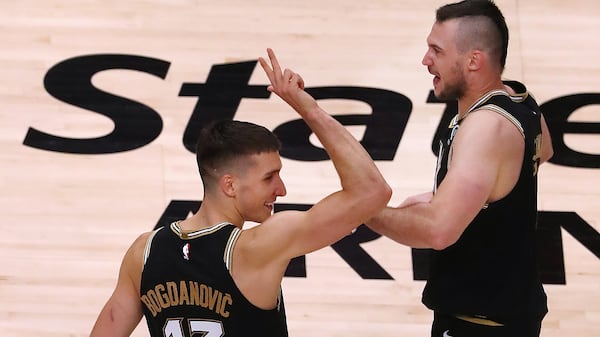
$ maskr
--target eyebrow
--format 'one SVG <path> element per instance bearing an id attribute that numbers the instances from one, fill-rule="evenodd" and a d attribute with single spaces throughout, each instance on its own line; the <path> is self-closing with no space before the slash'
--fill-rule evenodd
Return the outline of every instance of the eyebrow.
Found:
<path id="1" fill-rule="evenodd" d="M 272 175 L 276 173 L 279 173 L 281 170 L 281 168 L 277 169 L 275 169 L 267 172 L 262 176 L 265 177 Z"/>
<path id="2" fill-rule="evenodd" d="M 438 44 L 434 43 L 428 43 L 428 46 L 434 48 L 438 49 L 442 49 Z"/>

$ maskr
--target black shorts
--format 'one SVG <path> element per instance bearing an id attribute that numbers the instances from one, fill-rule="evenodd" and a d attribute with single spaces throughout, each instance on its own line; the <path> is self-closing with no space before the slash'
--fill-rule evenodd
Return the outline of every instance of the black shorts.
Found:
<path id="1" fill-rule="evenodd" d="M 502 326 L 493 326 L 474 323 L 458 318 L 454 315 L 450 315 L 434 312 L 434 320 L 432 326 L 431 337 L 524 337 L 539 337 L 543 315 L 537 318 L 528 319 L 508 320 L 501 321 Z"/>

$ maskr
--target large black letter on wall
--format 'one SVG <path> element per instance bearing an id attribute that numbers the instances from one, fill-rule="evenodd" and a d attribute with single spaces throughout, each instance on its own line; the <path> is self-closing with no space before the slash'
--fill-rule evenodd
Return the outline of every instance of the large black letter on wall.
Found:
<path id="1" fill-rule="evenodd" d="M 103 91 L 95 87 L 90 80 L 98 72 L 115 69 L 123 69 L 141 71 L 164 79 L 171 63 L 162 60 L 134 55 L 100 54 L 71 58 L 57 64 L 48 71 L 44 79 L 45 88 L 49 94 L 61 101 L 106 116 L 114 122 L 115 126 L 111 133 L 102 137 L 81 139 L 61 137 L 46 133 L 30 127 L 24 141 L 24 145 L 46 150 L 66 153 L 93 154 L 112 153 L 132 150 L 148 144 L 159 136 L 163 125 L 159 114 L 149 107 L 138 102 Z"/>
<path id="2" fill-rule="evenodd" d="M 395 154 L 412 109 L 412 102 L 405 96 L 395 92 L 381 89 L 361 87 L 315 87 L 304 89 L 316 99 L 343 99 L 363 101 L 372 107 L 372 115 L 337 115 L 333 116 L 343 125 L 365 125 L 366 129 L 363 138 L 360 142 L 374 160 L 393 160 Z M 285 123 L 276 128 L 273 132 L 278 136 L 282 143 L 281 155 L 286 158 L 307 161 L 314 161 L 327 160 L 328 156 L 325 150 L 312 145 L 309 139 L 312 132 L 302 119 L 297 119 Z"/>
<path id="3" fill-rule="evenodd" d="M 232 120 L 238 108 L 242 98 L 269 98 L 270 94 L 266 85 L 247 85 L 256 65 L 257 61 L 246 62 L 227 64 L 213 65 L 205 83 L 184 83 L 180 90 L 179 96 L 185 96 L 198 97 L 194 110 L 184 133 L 183 139 L 184 147 L 194 154 L 197 139 L 200 129 L 214 121 L 228 119 Z"/>
<path id="4" fill-rule="evenodd" d="M 571 122 L 567 121 L 570 115 L 578 109 L 590 105 L 600 105 L 600 93 L 585 93 L 560 97 L 547 102 L 540 106 L 552 137 L 552 142 L 554 150 L 554 155 L 549 161 L 555 164 L 574 167 L 591 168 L 600 168 L 600 154 L 592 154 L 575 151 L 569 148 L 565 143 L 564 138 L 564 134 L 568 133 L 575 134 L 593 134 L 600 135 L 600 122 Z M 600 121 L 600 112 L 598 116 Z"/>
<path id="5" fill-rule="evenodd" d="M 381 237 L 381 235 L 373 231 L 363 224 L 357 228 L 355 232 L 341 239 L 337 242 L 331 245 L 331 246 L 346 263 L 364 279 L 382 279 L 393 280 L 393 277 L 366 252 L 359 244 L 372 241 Z"/>

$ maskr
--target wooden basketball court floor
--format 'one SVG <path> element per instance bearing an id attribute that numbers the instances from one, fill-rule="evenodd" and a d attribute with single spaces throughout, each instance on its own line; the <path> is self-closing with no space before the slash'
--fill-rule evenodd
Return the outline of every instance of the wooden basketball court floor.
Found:
<path id="1" fill-rule="evenodd" d="M 395 191 L 390 204 L 397 204 L 407 196 L 431 188 L 435 158 L 430 145 L 445 105 L 427 102 L 432 78 L 420 63 L 435 9 L 445 2 L 429 0 L 312 1 L 96 0 L 3 1 L 0 7 L 1 78 L 0 167 L 0 334 L 5 337 L 48 336 L 86 336 L 115 284 L 118 267 L 127 247 L 139 233 L 152 229 L 174 202 L 201 200 L 202 192 L 193 154 L 185 148 L 182 138 L 199 98 L 179 93 L 185 83 L 205 83 L 213 65 L 223 65 L 225 77 L 235 72 L 225 65 L 258 60 L 268 46 L 274 48 L 283 64 L 303 74 L 307 87 L 354 87 L 382 89 L 376 93 L 391 91 L 405 96 L 412 104 L 406 127 L 392 159 L 375 161 Z M 541 104 L 554 100 L 553 110 L 572 109 L 567 123 L 554 122 L 553 136 L 563 139 L 567 149 L 559 154 L 558 162 L 541 166 L 539 204 L 548 228 L 555 228 L 548 247 L 555 263 L 549 273 L 565 280 L 564 284 L 546 284 L 550 311 L 543 323 L 542 336 L 600 336 L 600 181 L 598 123 L 600 119 L 600 4 L 591 0 L 497 0 L 509 23 L 511 38 L 505 77 L 525 82 Z M 306 277 L 286 277 L 283 284 L 291 336 L 427 336 L 432 315 L 419 301 L 424 282 L 415 280 L 411 250 L 382 237 L 354 247 L 372 260 L 349 257 L 349 263 L 329 247 L 306 256 Z M 330 162 L 284 158 L 283 178 L 289 193 L 277 203 L 309 206 L 339 186 Z M 273 129 L 298 117 L 275 95 L 268 98 L 242 98 L 233 118 L 259 123 Z M 370 106 L 361 100 L 333 99 L 320 102 L 332 114 L 370 114 Z M 147 140 L 122 152 L 121 144 L 96 139 L 112 133 L 117 124 L 121 133 Z M 103 97 L 115 104 L 105 111 L 101 99 L 85 97 L 99 90 L 81 90 L 95 70 L 112 68 L 93 75 L 91 87 L 115 95 Z M 145 117 L 127 117 L 113 96 L 127 99 L 120 103 L 147 107 Z M 249 85 L 264 86 L 268 81 L 258 66 L 250 75 Z M 82 139 L 95 139 L 85 153 L 67 153 Z M 126 60 L 156 59 L 136 71 L 124 65 Z M 368 276 L 374 262 L 390 276 L 386 280 Z M 62 139 L 43 142 L 30 138 L 32 130 Z M 235 87 L 223 86 L 212 94 L 234 95 Z M 364 127 L 357 125 L 347 127 L 361 139 Z M 362 276 L 350 266 L 369 262 Z M 133 335 L 147 336 L 144 320 Z M 574 109 L 569 97 L 577 102 L 595 97 Z M 572 131 L 588 124 L 585 133 Z M 576 160 L 568 161 L 569 148 Z M 90 103 L 84 108 L 74 101 Z M 130 55 L 111 59 L 108 55 Z"/>

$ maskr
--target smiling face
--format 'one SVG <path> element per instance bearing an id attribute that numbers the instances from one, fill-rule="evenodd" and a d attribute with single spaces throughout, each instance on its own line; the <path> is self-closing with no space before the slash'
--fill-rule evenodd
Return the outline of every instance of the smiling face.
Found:
<path id="1" fill-rule="evenodd" d="M 465 93 L 467 85 L 465 75 L 465 71 L 466 67 L 464 54 L 458 51 L 455 38 L 459 24 L 458 19 L 453 19 L 442 22 L 436 22 L 433 26 L 427 40 L 428 49 L 423 58 L 422 64 L 427 66 L 429 73 L 434 75 L 433 82 L 434 92 L 436 97 L 441 100 L 453 100 L 461 98 Z"/>
<path id="2" fill-rule="evenodd" d="M 278 152 L 273 151 L 271 152 L 265 152 L 241 157 L 235 165 L 237 167 L 233 176 L 232 174 L 232 186 L 233 196 L 235 200 L 235 206 L 239 214 L 247 221 L 262 222 L 272 215 L 274 203 L 277 197 L 286 195 L 286 188 L 279 174 L 282 167 L 281 159 Z"/>

